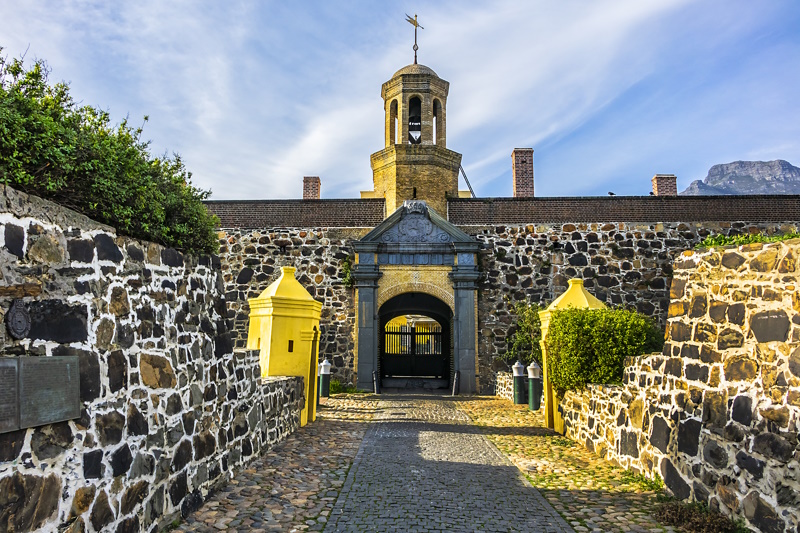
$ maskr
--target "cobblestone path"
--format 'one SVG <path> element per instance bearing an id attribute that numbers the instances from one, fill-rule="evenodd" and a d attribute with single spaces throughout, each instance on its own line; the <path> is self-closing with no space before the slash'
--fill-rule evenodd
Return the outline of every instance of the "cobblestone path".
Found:
<path id="1" fill-rule="evenodd" d="M 203 533 L 225 531 L 238 531 L 251 533 L 305 531 L 321 531 L 334 504 L 377 405 L 372 396 L 356 395 L 340 395 L 335 398 L 328 398 L 317 421 L 300 429 L 241 472 L 203 505 L 201 509 L 187 517 L 177 530 Z"/>
<path id="2" fill-rule="evenodd" d="M 472 425 L 468 416 L 456 408 L 454 402 L 444 397 L 420 396 L 406 393 L 401 395 L 382 394 L 377 413 L 364 438 L 325 528 L 324 532 L 419 531 L 493 531 L 561 532 L 573 530 L 509 461 Z"/>

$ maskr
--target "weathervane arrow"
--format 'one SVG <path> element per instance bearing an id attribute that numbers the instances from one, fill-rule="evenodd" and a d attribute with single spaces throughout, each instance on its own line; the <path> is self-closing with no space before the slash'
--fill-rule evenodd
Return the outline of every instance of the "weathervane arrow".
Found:
<path id="1" fill-rule="evenodd" d="M 417 52 L 418 48 L 417 41 L 417 29 L 425 29 L 419 24 L 416 13 L 413 19 L 406 13 L 406 17 L 407 22 L 411 23 L 415 28 L 415 40 L 413 48 L 414 52 L 414 64 L 417 64 Z"/>

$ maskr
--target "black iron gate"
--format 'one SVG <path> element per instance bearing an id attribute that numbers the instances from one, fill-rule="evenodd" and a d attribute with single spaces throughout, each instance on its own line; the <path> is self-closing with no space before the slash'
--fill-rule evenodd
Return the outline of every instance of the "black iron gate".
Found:
<path id="1" fill-rule="evenodd" d="M 447 354 L 443 346 L 442 326 L 425 324 L 416 326 L 386 326 L 382 343 L 381 358 L 381 377 L 430 377 L 443 378 L 448 375 L 449 366 Z"/>

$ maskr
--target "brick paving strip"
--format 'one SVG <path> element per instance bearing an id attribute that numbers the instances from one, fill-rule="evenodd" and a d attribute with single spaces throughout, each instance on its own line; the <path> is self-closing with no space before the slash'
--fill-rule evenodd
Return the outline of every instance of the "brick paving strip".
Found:
<path id="1" fill-rule="evenodd" d="M 527 405 L 513 405 L 507 400 L 494 397 L 463 397 L 456 404 L 506 456 L 526 474 L 531 482 L 573 527 L 578 532 L 674 532 L 676 528 L 659 524 L 652 516 L 659 491 L 651 490 L 641 479 L 595 455 L 583 446 L 544 428 L 541 410 L 537 412 L 528 411 Z"/>
<path id="2" fill-rule="evenodd" d="M 455 403 L 447 397 L 404 393 L 381 395 L 378 412 L 369 427 L 324 531 L 328 532 L 413 531 L 496 531 L 561 532 L 573 530 L 505 457 L 470 422 L 469 417 L 455 407 Z"/>

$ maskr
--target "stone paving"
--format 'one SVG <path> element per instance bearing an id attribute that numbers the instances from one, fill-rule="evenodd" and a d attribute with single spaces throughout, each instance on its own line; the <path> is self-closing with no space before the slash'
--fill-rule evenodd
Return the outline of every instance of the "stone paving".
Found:
<path id="1" fill-rule="evenodd" d="M 324 532 L 421 531 L 517 531 L 554 532 L 573 531 L 569 526 L 520 473 L 470 422 L 469 417 L 455 408 L 455 404 L 446 397 L 405 393 L 395 395 L 383 393 L 377 414 L 366 434 Z"/>
<path id="2" fill-rule="evenodd" d="M 385 393 L 381 395 L 338 395 L 328 399 L 317 422 L 300 429 L 241 473 L 179 526 L 180 531 L 324 531 L 478 531 L 675 532 L 674 528 L 658 524 L 651 516 L 658 490 L 644 480 L 610 464 L 579 445 L 543 428 L 541 415 L 494 397 L 457 397 Z"/>
<path id="3" fill-rule="evenodd" d="M 506 399 L 483 397 L 460 397 L 457 404 L 495 445 L 520 469 L 543 495 L 570 523 L 577 532 L 675 532 L 676 528 L 659 524 L 652 515 L 660 489 L 655 483 L 613 465 L 582 446 L 543 427 L 543 410 L 532 412 L 524 405 L 514 405 Z"/>

